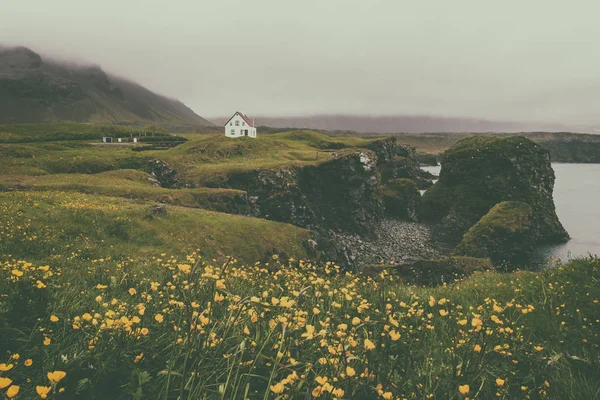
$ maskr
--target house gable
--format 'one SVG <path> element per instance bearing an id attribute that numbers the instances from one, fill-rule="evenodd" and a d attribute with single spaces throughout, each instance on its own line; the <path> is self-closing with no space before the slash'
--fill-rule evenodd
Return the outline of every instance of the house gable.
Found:
<path id="1" fill-rule="evenodd" d="M 239 115 L 244 122 L 250 127 L 254 127 L 254 125 L 250 119 L 250 118 L 240 112 L 236 112 L 225 124 L 224 126 L 227 126 L 235 117 Z"/>

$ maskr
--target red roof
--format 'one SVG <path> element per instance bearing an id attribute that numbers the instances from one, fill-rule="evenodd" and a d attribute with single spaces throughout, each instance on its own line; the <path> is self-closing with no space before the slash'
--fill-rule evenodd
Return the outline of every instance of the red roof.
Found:
<path id="1" fill-rule="evenodd" d="M 254 127 L 254 125 L 249 117 L 240 112 L 236 112 L 226 123 L 224 126 L 226 126 L 232 118 L 239 114 L 242 118 L 250 127 Z"/>

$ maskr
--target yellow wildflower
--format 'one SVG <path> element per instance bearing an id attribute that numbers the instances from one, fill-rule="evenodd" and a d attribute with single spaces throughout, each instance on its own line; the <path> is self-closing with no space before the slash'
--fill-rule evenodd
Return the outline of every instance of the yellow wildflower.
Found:
<path id="1" fill-rule="evenodd" d="M 8 378 L 4 377 L 0 377 L 0 389 L 3 389 L 9 386 L 12 382 L 12 380 Z"/>
<path id="2" fill-rule="evenodd" d="M 187 264 L 178 264 L 178 268 L 181 272 L 186 274 L 191 272 L 191 266 Z"/>
<path id="3" fill-rule="evenodd" d="M 50 387 L 52 386 L 36 386 L 36 392 L 40 397 L 42 399 L 46 399 L 52 388 Z"/>
<path id="4" fill-rule="evenodd" d="M 271 391 L 276 394 L 279 394 L 283 392 L 285 388 L 283 383 L 279 382 L 279 383 L 270 386 Z"/>
<path id="5" fill-rule="evenodd" d="M 349 366 L 346 366 L 346 375 L 349 377 L 351 377 L 355 375 L 355 369 Z"/>
<path id="6" fill-rule="evenodd" d="M 16 385 L 13 385 L 9 387 L 5 394 L 6 394 L 6 397 L 11 398 L 12 398 L 16 397 L 19 392 L 20 388 L 20 387 Z"/>
<path id="7" fill-rule="evenodd" d="M 0 363 L 0 372 L 5 372 L 11 370 L 13 368 L 13 364 Z"/>
<path id="8" fill-rule="evenodd" d="M 428 302 L 431 307 L 435 306 L 436 302 L 435 298 L 432 296 L 430 296 Z"/>
<path id="9" fill-rule="evenodd" d="M 367 339 L 365 339 L 364 342 L 364 346 L 365 350 L 370 350 L 375 349 L 376 346 L 375 345 L 371 340 Z"/>
<path id="10" fill-rule="evenodd" d="M 66 372 L 57 370 L 58 371 L 48 372 L 47 374 L 48 380 L 49 378 L 50 382 L 55 384 L 60 382 L 66 375 Z"/>
<path id="11" fill-rule="evenodd" d="M 328 377 L 323 377 L 317 376 L 315 379 L 316 382 L 320 384 L 318 385 L 323 385 L 328 381 Z"/>

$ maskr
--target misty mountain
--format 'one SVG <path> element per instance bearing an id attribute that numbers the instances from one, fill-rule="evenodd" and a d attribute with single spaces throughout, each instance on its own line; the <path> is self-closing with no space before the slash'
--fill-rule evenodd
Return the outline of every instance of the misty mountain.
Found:
<path id="1" fill-rule="evenodd" d="M 133 82 L 106 73 L 98 66 L 84 66 L 44 59 L 38 54 L 24 47 L 0 48 L 0 123 L 53 122 L 60 121 L 135 124 L 155 124 L 167 127 L 194 127 L 212 125 L 210 122 L 199 116 L 181 102 L 155 93 Z"/>
<path id="2" fill-rule="evenodd" d="M 563 132 L 567 131 L 589 133 L 600 133 L 598 128 L 590 126 L 576 126 L 553 123 L 514 122 L 491 121 L 481 119 L 429 116 L 407 116 L 401 115 L 383 116 L 339 115 L 323 115 L 284 117 L 255 116 L 256 125 L 277 128 L 288 128 L 311 129 L 334 131 L 352 131 L 360 133 L 379 133 L 383 134 L 394 133 L 456 132 L 519 132 L 534 131 Z M 229 117 L 211 119 L 215 124 L 219 125 L 226 122 Z"/>

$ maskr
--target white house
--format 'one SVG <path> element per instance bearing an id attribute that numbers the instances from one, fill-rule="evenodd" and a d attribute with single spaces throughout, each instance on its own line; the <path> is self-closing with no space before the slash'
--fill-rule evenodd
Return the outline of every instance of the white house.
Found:
<path id="1" fill-rule="evenodd" d="M 254 121 L 242 113 L 237 111 L 227 122 L 224 126 L 225 130 L 225 137 L 249 137 L 256 138 L 256 128 L 254 125 Z"/>

